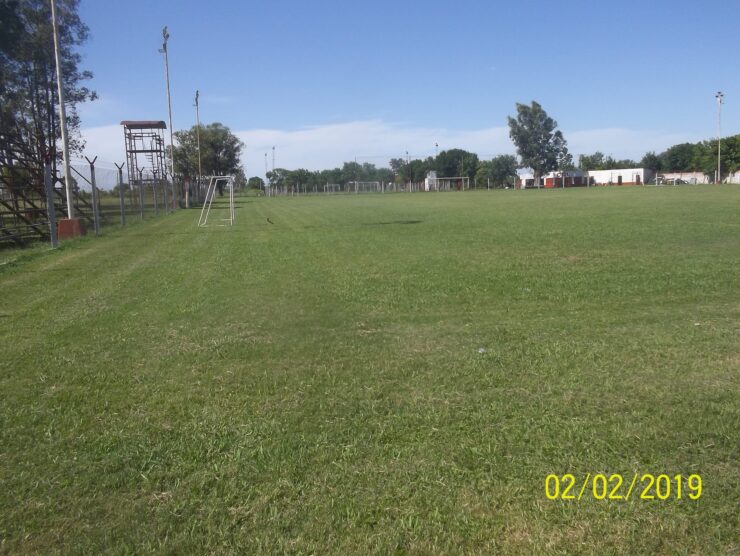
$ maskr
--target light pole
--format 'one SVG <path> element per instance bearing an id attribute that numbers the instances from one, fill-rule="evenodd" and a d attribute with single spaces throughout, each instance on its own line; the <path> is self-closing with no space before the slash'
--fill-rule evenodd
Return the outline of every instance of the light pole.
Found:
<path id="1" fill-rule="evenodd" d="M 409 154 L 407 150 L 406 152 L 407 172 L 407 178 L 409 178 L 409 186 L 408 188 L 410 193 L 411 187 L 411 182 L 409 172 L 410 174 L 410 169 Z"/>
<path id="2" fill-rule="evenodd" d="M 158 51 L 164 54 L 168 105 L 170 144 L 170 160 L 171 164 L 170 173 L 174 183 L 174 164 L 173 141 L 172 114 L 171 103 L 170 86 L 167 43 L 170 36 L 167 29 L 167 25 L 162 29 L 163 43 L 162 48 Z"/>
<path id="3" fill-rule="evenodd" d="M 435 159 L 438 155 L 438 144 L 439 143 L 435 142 Z"/>
<path id="4" fill-rule="evenodd" d="M 63 166 L 65 178 L 65 185 L 67 205 L 67 213 L 68 219 L 74 219 L 74 210 L 72 192 L 72 181 L 69 162 L 69 154 L 66 119 L 65 106 L 63 90 L 63 77 L 61 67 L 55 0 L 51 0 L 51 14 L 57 78 L 61 136 L 63 153 Z"/>
<path id="5" fill-rule="evenodd" d="M 202 178 L 201 148 L 200 143 L 200 132 L 199 109 L 199 90 L 196 90 L 195 98 L 196 118 L 197 125 L 196 130 L 197 141 L 198 157 L 198 195 L 200 195 L 200 190 Z M 186 200 L 186 206 L 187 204 L 187 198 Z"/>
<path id="6" fill-rule="evenodd" d="M 718 109 L 718 146 L 717 165 L 716 178 L 715 183 L 718 184 L 721 182 L 721 108 L 723 103 L 724 95 L 721 91 L 718 91 L 715 96 L 717 101 Z"/>

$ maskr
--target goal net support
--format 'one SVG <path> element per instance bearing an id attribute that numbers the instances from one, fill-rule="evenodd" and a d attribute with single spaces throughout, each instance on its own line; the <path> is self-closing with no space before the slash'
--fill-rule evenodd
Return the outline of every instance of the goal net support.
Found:
<path id="1" fill-rule="evenodd" d="M 378 193 L 382 191 L 381 189 L 380 182 L 376 181 L 355 181 L 353 182 L 349 182 L 348 187 L 349 191 L 356 194 L 363 193 Z"/>
<path id="2" fill-rule="evenodd" d="M 205 227 L 209 225 L 208 222 L 212 207 L 214 198 L 218 192 L 220 196 L 225 192 L 228 196 L 228 214 L 227 218 L 221 218 L 216 221 L 220 223 L 214 225 L 220 226 L 233 225 L 235 218 L 234 189 L 234 176 L 212 176 L 209 181 L 204 203 L 200 215 L 198 223 L 198 227 Z M 223 209 L 218 202 L 217 208 L 221 213 Z"/>
<path id="3" fill-rule="evenodd" d="M 459 177 L 429 178 L 427 186 L 428 186 L 428 191 L 454 191 L 470 189 L 469 182 L 469 177 L 465 176 L 457 176 Z"/>

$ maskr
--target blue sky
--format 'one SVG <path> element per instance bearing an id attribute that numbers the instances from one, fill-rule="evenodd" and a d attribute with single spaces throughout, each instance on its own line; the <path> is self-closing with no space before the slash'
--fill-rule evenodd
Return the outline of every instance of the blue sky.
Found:
<path id="1" fill-rule="evenodd" d="M 391 2 L 289 1 L 247 1 L 82 0 L 80 11 L 92 34 L 83 49 L 84 67 L 94 72 L 93 86 L 101 99 L 80 110 L 89 153 L 108 161 L 123 160 L 122 119 L 167 119 L 163 59 L 159 52 L 162 26 L 168 25 L 174 126 L 178 130 L 194 125 L 194 90 L 201 90 L 201 122 L 224 122 L 248 144 L 244 158 L 248 175 L 264 174 L 264 154 L 275 144 L 279 166 L 315 169 L 339 165 L 352 158 L 384 165 L 391 156 L 434 154 L 435 146 L 469 148 L 485 158 L 513 150 L 506 128 L 506 117 L 514 113 L 515 103 L 536 100 L 558 121 L 574 154 L 600 151 L 619 157 L 641 157 L 646 150 L 661 150 L 677 142 L 709 138 L 716 134 L 716 90 L 724 91 L 723 133 L 740 133 L 740 74 L 737 70 L 738 46 L 735 27 L 740 18 L 738 0 L 546 1 Z"/>

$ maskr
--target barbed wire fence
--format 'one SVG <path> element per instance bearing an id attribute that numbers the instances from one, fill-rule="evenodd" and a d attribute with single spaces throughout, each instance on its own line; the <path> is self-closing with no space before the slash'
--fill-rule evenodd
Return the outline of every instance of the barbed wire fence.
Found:
<path id="1" fill-rule="evenodd" d="M 124 164 L 95 158 L 75 158 L 70 161 L 73 212 L 87 230 L 96 235 L 102 235 L 105 228 L 125 226 L 141 221 L 168 214 L 183 206 L 184 193 L 182 179 L 171 180 L 164 176 L 149 176 L 145 179 L 130 180 Z M 58 244 L 57 235 L 57 224 L 68 212 L 65 180 L 53 173 L 51 160 L 47 159 L 40 169 L 37 164 L 27 163 L 19 170 L 15 168 L 3 168 L 0 184 L 0 248 L 21 247 L 40 241 L 50 241 L 55 248 Z"/>

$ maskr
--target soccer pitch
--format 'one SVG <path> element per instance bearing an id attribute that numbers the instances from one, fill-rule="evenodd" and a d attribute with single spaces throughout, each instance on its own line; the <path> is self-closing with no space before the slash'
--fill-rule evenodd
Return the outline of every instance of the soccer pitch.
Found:
<path id="1" fill-rule="evenodd" d="M 2 255 L 0 317 L 0 552 L 229 553 L 403 554 L 728 553 L 738 549 L 740 390 L 738 347 L 739 187 L 698 186 L 682 188 L 599 188 L 558 191 L 518 191 L 237 199 L 235 226 L 198 229 L 195 209 L 68 243 L 55 253 L 42 248 Z M 574 500 L 545 488 L 548 474 L 568 485 L 572 473 Z M 668 476 L 671 490 L 651 488 L 642 475 Z M 612 490 L 618 474 L 626 483 L 602 500 L 601 473 Z M 701 496 L 689 481 L 689 475 L 701 476 Z M 630 482 L 637 476 L 636 489 L 625 499 Z"/>

